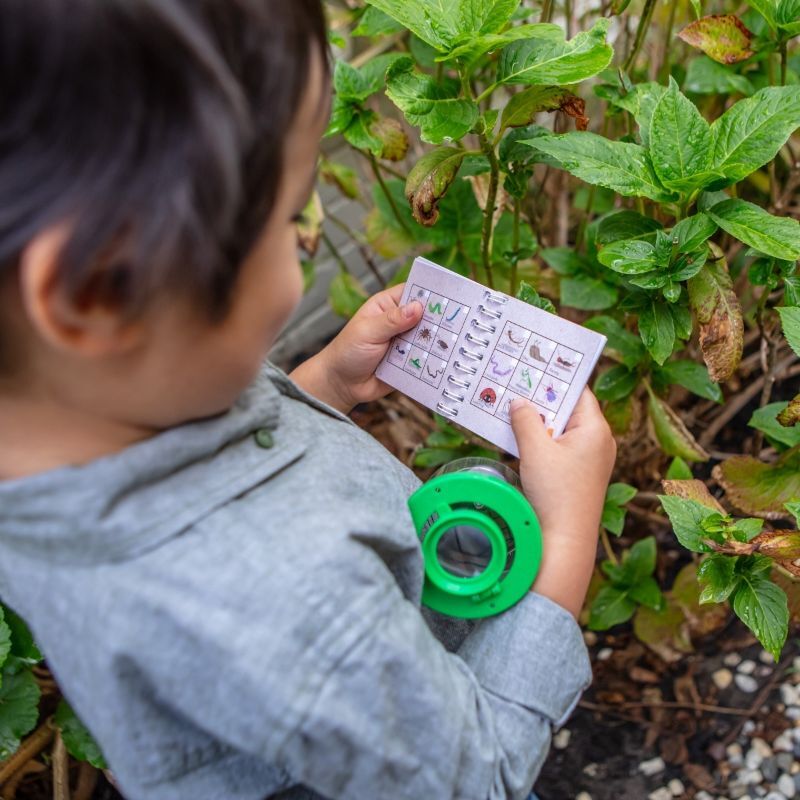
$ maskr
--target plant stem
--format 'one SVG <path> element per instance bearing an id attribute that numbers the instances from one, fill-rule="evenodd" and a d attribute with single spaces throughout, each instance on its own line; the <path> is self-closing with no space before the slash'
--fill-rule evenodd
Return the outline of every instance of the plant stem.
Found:
<path id="1" fill-rule="evenodd" d="M 369 159 L 372 169 L 374 175 L 391 208 L 396 219 L 405 232 L 412 235 L 410 230 L 400 214 L 398 207 L 382 176 L 375 156 L 370 151 Z"/>
<path id="2" fill-rule="evenodd" d="M 607 532 L 605 528 L 601 526 L 600 529 L 600 538 L 605 552 L 608 559 L 616 566 L 619 562 L 611 547 Z"/>
<path id="3" fill-rule="evenodd" d="M 666 83 L 669 76 L 671 67 L 670 62 L 670 46 L 672 38 L 677 2 L 671 2 L 669 15 L 665 35 L 662 62 L 661 66 L 658 72 L 662 83 Z"/>
<path id="4" fill-rule="evenodd" d="M 387 285 L 387 281 L 380 273 L 374 260 L 371 255 L 364 239 L 360 234 L 355 231 L 346 223 L 335 215 L 328 212 L 327 218 L 352 238 L 355 242 L 368 268 L 372 273 L 378 282 L 379 286 L 384 290 Z"/>
<path id="5" fill-rule="evenodd" d="M 489 86 L 475 98 L 475 103 L 480 103 L 490 95 L 497 87 L 498 83 L 494 83 Z"/>
<path id="6" fill-rule="evenodd" d="M 552 16 L 553 6 L 553 0 L 544 0 L 540 17 L 540 22 L 550 22 Z"/>
<path id="7" fill-rule="evenodd" d="M 513 219 L 512 242 L 512 248 L 514 255 L 512 263 L 509 292 L 510 295 L 515 296 L 517 288 L 518 267 L 519 255 L 520 227 L 521 200 L 515 196 L 514 200 Z"/>
<path id="8" fill-rule="evenodd" d="M 786 85 L 787 69 L 787 42 L 783 40 L 779 44 L 780 56 L 780 85 Z"/>
<path id="9" fill-rule="evenodd" d="M 491 248 L 495 208 L 497 193 L 499 173 L 499 165 L 497 157 L 485 134 L 481 134 L 479 140 L 483 151 L 490 163 L 490 177 L 483 222 L 481 241 L 482 262 L 486 275 L 487 284 L 489 288 L 494 288 L 491 262 Z"/>
<path id="10" fill-rule="evenodd" d="M 645 4 L 639 21 L 633 46 L 624 63 L 623 68 L 625 72 L 629 72 L 634 63 L 643 43 L 647 33 L 656 3 L 656 0 L 645 0 Z"/>
<path id="11" fill-rule="evenodd" d="M 573 18 L 572 0 L 564 0 L 566 31 L 566 39 L 572 39 L 573 21 L 572 16 Z"/>
<path id="12" fill-rule="evenodd" d="M 323 229 L 321 235 L 321 237 L 331 254 L 337 262 L 341 270 L 350 275 L 350 271 L 345 261 L 337 248 L 330 239 Z"/>

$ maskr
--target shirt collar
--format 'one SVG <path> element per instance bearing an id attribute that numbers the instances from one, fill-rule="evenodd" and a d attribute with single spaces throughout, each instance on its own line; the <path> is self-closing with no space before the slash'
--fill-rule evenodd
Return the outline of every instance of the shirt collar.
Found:
<path id="1" fill-rule="evenodd" d="M 231 409 L 222 415 L 172 428 L 116 453 L 80 466 L 67 466 L 22 479 L 0 482 L 0 549 L 7 548 L 41 559 L 61 563 L 94 563 L 120 560 L 137 555 L 180 533 L 206 514 L 302 456 L 307 444 L 279 424 L 283 394 L 292 394 L 338 417 L 346 418 L 304 394 L 278 369 L 268 363 L 255 382 L 241 395 Z M 273 446 L 266 450 L 257 445 L 252 434 L 263 428 L 272 432 Z"/>

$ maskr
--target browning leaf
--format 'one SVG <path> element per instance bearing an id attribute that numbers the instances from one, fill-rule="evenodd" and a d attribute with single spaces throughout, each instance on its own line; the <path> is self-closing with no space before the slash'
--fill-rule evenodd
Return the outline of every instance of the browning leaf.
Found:
<path id="1" fill-rule="evenodd" d="M 693 500 L 708 507 L 712 510 L 721 514 L 726 515 L 727 513 L 718 501 L 709 491 L 706 485 L 701 481 L 696 479 L 686 480 L 665 480 L 661 480 L 665 494 L 689 500 Z"/>
<path id="2" fill-rule="evenodd" d="M 792 427 L 800 423 L 800 394 L 799 394 L 790 401 L 786 409 L 780 412 L 777 417 L 777 421 L 784 427 Z"/>
<path id="3" fill-rule="evenodd" d="M 564 99 L 559 109 L 569 117 L 575 119 L 575 126 L 578 131 L 585 131 L 588 129 L 589 119 L 585 114 L 585 100 L 574 95 L 570 94 Z"/>
<path id="4" fill-rule="evenodd" d="M 764 531 L 749 542 L 755 546 L 755 550 L 765 556 L 778 560 L 791 562 L 800 558 L 800 531 L 784 530 Z"/>
<path id="5" fill-rule="evenodd" d="M 744 327 L 741 306 L 734 290 L 722 251 L 715 244 L 710 244 L 714 260 L 708 261 L 700 272 L 688 282 L 689 299 L 699 324 L 699 342 L 711 379 L 716 382 L 722 382 L 730 378 L 737 368 L 742 356 Z"/>
<path id="6" fill-rule="evenodd" d="M 691 23 L 678 33 L 679 37 L 692 46 L 698 48 L 715 61 L 724 64 L 732 64 L 747 59 L 755 53 L 750 47 L 753 37 L 752 33 L 735 15 L 709 15 L 701 18 Z"/>
<path id="7" fill-rule="evenodd" d="M 666 454 L 683 458 L 688 461 L 708 461 L 710 456 L 698 443 L 677 414 L 663 401 L 649 391 L 648 409 L 652 432 L 654 438 Z"/>
<path id="8" fill-rule="evenodd" d="M 435 224 L 439 215 L 438 203 L 454 180 L 464 158 L 466 151 L 450 147 L 444 146 L 437 148 L 423 156 L 414 166 L 409 173 L 406 180 L 405 193 L 410 204 L 414 218 L 422 225 L 431 226 Z"/>
<path id="9" fill-rule="evenodd" d="M 312 258 L 316 254 L 320 240 L 324 213 L 318 192 L 314 191 L 302 214 L 300 221 L 296 225 L 297 232 L 298 246 Z"/>
<path id="10" fill-rule="evenodd" d="M 372 124 L 370 131 L 381 143 L 381 149 L 377 156 L 382 159 L 397 162 L 405 158 L 409 147 L 409 140 L 399 121 L 393 118 L 381 117 Z"/>
<path id="11" fill-rule="evenodd" d="M 471 184 L 476 201 L 478 205 L 481 209 L 485 209 L 488 198 L 488 193 L 490 177 L 489 172 L 478 175 L 469 176 L 465 179 Z M 494 212 L 492 222 L 492 230 L 496 226 L 505 208 L 509 201 L 509 197 L 502 184 L 504 175 L 500 175 L 496 195 Z"/>

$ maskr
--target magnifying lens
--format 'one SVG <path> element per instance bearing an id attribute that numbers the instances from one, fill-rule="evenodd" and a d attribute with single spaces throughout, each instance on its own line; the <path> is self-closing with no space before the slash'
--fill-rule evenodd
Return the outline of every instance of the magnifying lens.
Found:
<path id="1" fill-rule="evenodd" d="M 542 555 L 541 527 L 533 509 L 521 491 L 521 483 L 516 473 L 502 463 L 482 458 L 463 458 L 447 464 L 410 496 L 408 504 L 422 547 L 425 569 L 422 603 L 433 610 L 446 615 L 463 618 L 482 618 L 503 612 L 520 600 L 531 587 L 539 569 Z"/>

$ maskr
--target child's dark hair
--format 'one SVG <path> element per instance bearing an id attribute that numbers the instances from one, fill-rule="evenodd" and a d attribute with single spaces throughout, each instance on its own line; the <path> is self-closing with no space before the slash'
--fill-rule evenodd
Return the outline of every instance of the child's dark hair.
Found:
<path id="1" fill-rule="evenodd" d="M 239 266 L 269 217 L 282 173 L 282 144 L 308 83 L 314 48 L 327 71 L 327 40 L 321 0 L 0 0 L 0 276 L 16 265 L 25 246 L 41 231 L 63 222 L 68 235 L 59 260 L 60 278 L 69 297 L 79 305 L 90 297 L 113 303 L 130 314 L 142 309 L 156 289 L 169 286 L 193 293 L 212 316 L 223 316 Z"/>

